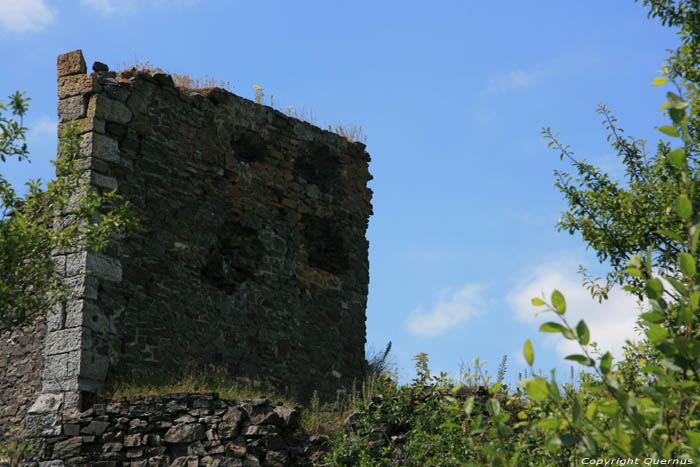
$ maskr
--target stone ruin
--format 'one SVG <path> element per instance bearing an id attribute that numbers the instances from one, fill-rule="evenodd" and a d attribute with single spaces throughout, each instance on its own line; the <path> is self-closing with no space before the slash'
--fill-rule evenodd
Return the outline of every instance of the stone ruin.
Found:
<path id="1" fill-rule="evenodd" d="M 61 434 L 61 410 L 85 410 L 109 378 L 149 367 L 177 373 L 184 367 L 225 369 L 234 377 L 267 383 L 287 390 L 304 400 L 317 391 L 323 397 L 333 397 L 336 390 L 365 375 L 365 314 L 369 277 L 367 227 L 372 210 L 368 166 L 370 158 L 363 145 L 218 88 L 195 90 L 176 87 L 170 75 L 131 69 L 116 73 L 97 61 L 89 75 L 81 50 L 58 56 L 59 132 L 71 119 L 77 119 L 92 186 L 97 191 L 116 189 L 132 205 L 144 229 L 131 237 L 115 239 L 103 254 L 78 250 L 55 256 L 60 273 L 74 291 L 71 299 L 26 328 L 0 334 L 0 434 L 15 425 L 39 435 Z"/>

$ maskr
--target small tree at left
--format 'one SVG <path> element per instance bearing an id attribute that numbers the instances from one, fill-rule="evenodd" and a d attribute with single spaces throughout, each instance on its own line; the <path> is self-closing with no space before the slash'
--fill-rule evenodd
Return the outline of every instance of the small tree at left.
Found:
<path id="1" fill-rule="evenodd" d="M 81 153 L 81 140 L 77 124 L 69 121 L 60 135 L 60 148 L 56 160 L 52 162 L 56 169 L 56 178 L 43 189 L 41 179 L 31 180 L 26 183 L 28 193 L 20 197 L 0 172 L 0 332 L 17 328 L 31 323 L 45 311 L 65 300 L 69 291 L 56 271 L 54 255 L 60 252 L 78 251 L 86 248 L 93 251 L 105 250 L 112 235 L 129 235 L 138 228 L 138 221 L 128 202 L 114 191 L 102 194 L 91 188 L 87 160 Z M 4 162 L 10 157 L 16 157 L 20 161 L 29 159 L 25 137 L 26 129 L 23 125 L 23 118 L 27 111 L 29 98 L 23 97 L 23 93 L 17 92 L 10 96 L 7 107 L 0 100 L 0 159 Z"/>

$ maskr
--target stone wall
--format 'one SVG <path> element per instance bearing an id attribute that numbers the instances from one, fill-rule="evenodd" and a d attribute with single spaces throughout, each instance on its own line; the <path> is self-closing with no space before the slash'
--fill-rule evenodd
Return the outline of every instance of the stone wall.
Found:
<path id="1" fill-rule="evenodd" d="M 44 361 L 42 355 L 43 344 L 46 331 L 46 323 L 44 319 L 39 319 L 34 324 L 21 329 L 0 333 L 0 440 L 10 438 L 7 434 L 11 428 L 18 428 L 23 429 L 27 411 L 34 402 L 41 390 L 41 379 L 44 368 Z"/>
<path id="2" fill-rule="evenodd" d="M 144 229 L 129 238 L 115 238 L 106 252 L 67 251 L 56 257 L 59 274 L 73 287 L 73 297 L 64 305 L 48 311 L 44 322 L 20 341 L 2 335 L 0 357 L 11 363 L 0 370 L 0 424 L 16 423 L 27 411 L 27 399 L 36 401 L 26 420 L 32 435 L 47 435 L 61 432 L 56 413 L 69 408 L 84 410 L 108 378 L 149 367 L 178 374 L 184 368 L 224 367 L 233 377 L 269 383 L 307 401 L 315 390 L 325 399 L 333 396 L 336 389 L 364 376 L 365 312 L 369 277 L 367 227 L 372 210 L 366 147 L 220 89 L 190 90 L 176 87 L 170 75 L 130 69 L 116 74 L 97 61 L 89 75 L 81 50 L 58 56 L 59 132 L 73 118 L 80 124 L 84 165 L 95 191 L 117 190 L 133 207 Z M 71 221 L 68 215 L 57 220 L 59 226 Z"/>
<path id="3" fill-rule="evenodd" d="M 221 399 L 215 393 L 205 394 L 179 394 L 159 396 L 137 396 L 100 403 L 82 413 L 69 408 L 63 416 L 60 436 L 39 437 L 29 440 L 34 444 L 33 463 L 48 467 L 77 466 L 130 467 L 162 466 L 167 467 L 209 466 L 236 467 L 308 465 L 321 465 L 320 459 L 324 453 L 323 437 L 301 435 L 297 428 L 300 414 L 298 408 L 279 404 L 261 398 L 238 403 Z"/>

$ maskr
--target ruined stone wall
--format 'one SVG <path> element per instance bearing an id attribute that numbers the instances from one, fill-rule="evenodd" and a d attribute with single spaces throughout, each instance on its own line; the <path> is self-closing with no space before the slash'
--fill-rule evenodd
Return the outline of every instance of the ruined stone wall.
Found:
<path id="1" fill-rule="evenodd" d="M 307 400 L 315 390 L 324 397 L 362 377 L 364 369 L 365 313 L 368 285 L 368 244 L 365 234 L 371 212 L 368 164 L 370 159 L 364 146 L 220 89 L 188 90 L 176 87 L 169 75 L 129 70 L 116 74 L 97 61 L 89 75 L 81 50 L 58 56 L 59 132 L 70 119 L 77 119 L 82 136 L 82 149 L 92 186 L 99 191 L 116 189 L 132 205 L 144 229 L 129 238 L 115 238 L 106 252 L 68 251 L 57 257 L 58 270 L 75 292 L 67 304 L 47 312 L 45 330 L 32 335 L 27 357 L 15 358 L 16 344 L 0 343 L 0 358 L 8 358 L 13 368 L 1 370 L 28 388 L 21 393 L 30 397 L 38 387 L 37 375 L 42 373 L 41 394 L 26 418 L 35 435 L 60 434 L 60 411 L 69 408 L 84 409 L 109 377 L 148 367 L 179 373 L 185 368 L 225 367 L 233 377 L 271 383 Z M 24 402 L 12 402 L 14 394 L 2 379 L 0 402 L 6 404 L 1 417 L 15 417 L 27 410 Z"/>
<path id="2" fill-rule="evenodd" d="M 41 381 L 44 365 L 42 354 L 44 338 L 46 334 L 46 323 L 44 319 L 38 319 L 35 323 L 22 329 L 17 329 L 0 333 L 0 440 L 10 438 L 9 431 L 13 428 L 23 429 L 27 411 L 40 393 L 42 381 Z"/>
<path id="3" fill-rule="evenodd" d="M 299 408 L 273 403 L 265 398 L 239 402 L 219 398 L 216 393 L 204 394 L 181 394 L 150 396 L 135 396 L 108 401 L 82 412 L 68 409 L 63 418 L 60 436 L 30 438 L 35 449 L 31 456 L 33 461 L 46 466 L 126 466 L 136 467 L 157 466 L 167 467 L 206 466 L 234 467 L 259 466 L 322 465 L 321 459 L 328 448 L 323 445 L 324 437 L 303 435 L 296 429 L 300 415 Z"/>

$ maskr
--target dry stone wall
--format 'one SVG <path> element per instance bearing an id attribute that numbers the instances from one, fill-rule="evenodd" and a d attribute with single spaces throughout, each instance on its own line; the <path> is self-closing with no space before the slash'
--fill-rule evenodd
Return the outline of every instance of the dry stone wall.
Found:
<path id="1" fill-rule="evenodd" d="M 156 396 L 136 396 L 108 401 L 81 412 L 68 408 L 63 418 L 60 436 L 30 438 L 35 447 L 31 464 L 43 467 L 61 467 L 65 466 L 140 467 L 154 466 L 171 467 L 208 466 L 233 467 L 322 465 L 322 456 L 328 449 L 323 437 L 298 435 L 299 409 L 262 398 L 239 402 L 221 399 L 215 394 L 179 394 Z"/>
<path id="2" fill-rule="evenodd" d="M 224 367 L 233 377 L 273 384 L 307 401 L 316 390 L 323 399 L 333 397 L 336 389 L 364 376 L 365 312 L 369 279 L 368 246 L 365 234 L 372 210 L 366 147 L 221 89 L 188 90 L 176 87 L 168 74 L 130 69 L 116 74 L 97 61 L 89 75 L 81 50 L 58 56 L 59 132 L 74 118 L 80 127 L 87 174 L 95 191 L 115 190 L 130 202 L 144 228 L 129 238 L 115 238 L 106 252 L 68 251 L 55 257 L 59 273 L 75 292 L 67 303 L 48 312 L 34 330 L 21 336 L 0 335 L 0 404 L 0 430 L 10 427 L 26 416 L 26 431 L 33 436 L 61 435 L 61 410 L 85 410 L 108 378 L 151 367 L 177 374 L 188 368 Z"/>

